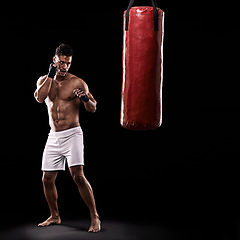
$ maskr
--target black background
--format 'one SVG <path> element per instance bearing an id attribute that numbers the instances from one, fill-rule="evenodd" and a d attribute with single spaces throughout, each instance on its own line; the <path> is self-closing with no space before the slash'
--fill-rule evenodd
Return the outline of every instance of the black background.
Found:
<path id="1" fill-rule="evenodd" d="M 85 80 L 98 103 L 97 113 L 92 114 L 80 109 L 80 122 L 84 132 L 85 150 L 85 174 L 93 188 L 99 213 L 102 218 L 150 221 L 157 220 L 180 224 L 188 223 L 202 225 L 204 229 L 213 229 L 215 233 L 221 232 L 222 236 L 230 233 L 236 235 L 236 226 L 239 214 L 238 178 L 239 144 L 239 97 L 237 67 L 237 30 L 235 6 L 228 2 L 219 3 L 206 1 L 178 2 L 160 1 L 158 5 L 165 11 L 163 103 L 163 124 L 158 130 L 143 132 L 134 132 L 123 129 L 120 125 L 120 108 L 122 64 L 122 15 L 129 1 L 119 1 L 63 2 L 35 3 L 31 6 L 27 3 L 9 4 L 1 16 L 2 32 L 1 81 L 2 142 L 1 153 L 1 218 L 4 219 L 3 228 L 11 227 L 13 215 L 17 221 L 40 221 L 47 217 L 49 212 L 43 193 L 41 179 L 41 156 L 49 131 L 48 118 L 45 104 L 38 104 L 33 96 L 38 78 L 47 72 L 56 47 L 63 42 L 72 46 L 74 50 L 73 62 L 70 71 Z M 88 212 L 67 170 L 60 173 L 57 180 L 61 216 L 73 218 L 88 217 Z M 139 1 L 134 5 L 149 5 L 148 1 Z"/>

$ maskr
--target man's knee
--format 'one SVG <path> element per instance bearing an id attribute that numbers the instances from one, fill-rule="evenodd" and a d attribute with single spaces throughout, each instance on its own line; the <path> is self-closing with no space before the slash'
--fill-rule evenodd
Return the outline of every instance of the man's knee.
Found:
<path id="1" fill-rule="evenodd" d="M 85 178 L 83 168 L 84 167 L 80 165 L 78 166 L 70 167 L 70 172 L 72 177 L 76 184 L 81 185 L 85 182 Z"/>
<path id="2" fill-rule="evenodd" d="M 85 178 L 84 174 L 77 172 L 75 173 L 74 174 L 73 172 L 72 177 L 74 181 L 77 185 L 81 185 L 85 182 Z"/>
<path id="3" fill-rule="evenodd" d="M 42 181 L 45 187 L 46 186 L 51 185 L 55 183 L 56 175 L 55 173 L 44 172 L 43 174 Z"/>

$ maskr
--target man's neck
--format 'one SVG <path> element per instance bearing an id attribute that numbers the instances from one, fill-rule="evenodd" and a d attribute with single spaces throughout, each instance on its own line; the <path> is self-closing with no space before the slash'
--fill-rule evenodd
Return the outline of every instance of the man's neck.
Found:
<path id="1" fill-rule="evenodd" d="M 67 80 L 68 73 L 65 74 L 67 75 L 63 76 L 56 75 L 56 80 L 58 81 L 62 81 Z"/>

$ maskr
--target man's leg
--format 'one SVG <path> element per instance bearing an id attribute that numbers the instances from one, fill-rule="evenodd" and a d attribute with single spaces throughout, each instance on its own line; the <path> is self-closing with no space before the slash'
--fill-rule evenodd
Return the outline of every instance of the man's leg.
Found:
<path id="1" fill-rule="evenodd" d="M 57 202 L 58 196 L 56 187 L 55 182 L 58 172 L 54 171 L 55 172 L 48 172 L 44 171 L 43 174 L 43 179 L 42 177 L 44 192 L 45 196 L 48 203 L 51 215 L 47 220 L 39 224 L 38 226 L 47 226 L 51 224 L 60 224 L 61 222 L 61 220 L 59 214 Z"/>
<path id="2" fill-rule="evenodd" d="M 77 166 L 74 166 L 69 168 L 70 170 L 71 176 L 72 174 L 73 179 L 77 185 L 80 193 L 83 199 L 90 211 L 91 223 L 91 225 L 89 229 L 89 232 L 97 232 L 101 230 L 101 222 L 100 222 L 98 213 L 97 213 L 95 201 L 93 191 L 90 184 L 84 175 L 83 166 L 81 165 Z"/>

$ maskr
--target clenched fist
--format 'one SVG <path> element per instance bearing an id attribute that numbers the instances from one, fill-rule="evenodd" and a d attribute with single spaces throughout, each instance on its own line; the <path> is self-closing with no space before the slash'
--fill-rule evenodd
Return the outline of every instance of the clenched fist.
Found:
<path id="1" fill-rule="evenodd" d="M 83 102 L 88 102 L 89 100 L 89 98 L 84 91 L 80 88 L 76 89 L 74 89 L 73 92 L 76 96 L 80 98 Z"/>

